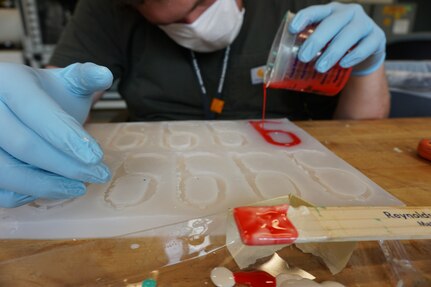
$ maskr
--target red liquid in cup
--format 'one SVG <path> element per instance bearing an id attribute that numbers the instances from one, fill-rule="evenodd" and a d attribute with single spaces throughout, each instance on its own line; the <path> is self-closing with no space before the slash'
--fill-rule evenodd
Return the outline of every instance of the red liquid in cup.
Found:
<path id="1" fill-rule="evenodd" d="M 276 76 L 279 80 L 270 79 L 264 84 L 263 97 L 263 104 L 262 121 L 265 121 L 266 103 L 266 93 L 267 88 L 280 89 L 284 89 L 302 92 L 311 93 L 327 96 L 333 96 L 338 94 L 343 89 L 347 82 L 353 69 L 351 68 L 342 68 L 338 63 L 325 73 L 320 73 L 315 69 L 315 65 L 320 55 L 325 51 L 326 47 L 319 52 L 315 59 L 308 63 L 304 63 L 299 60 L 297 56 L 297 53 L 302 45 L 313 32 L 317 26 L 317 24 L 309 26 L 297 35 L 289 35 L 289 37 L 295 37 L 292 46 L 287 49 L 291 54 L 286 54 L 290 60 L 285 64 L 289 66 L 283 76 L 284 77 Z M 272 61 L 276 61 L 278 61 L 273 58 Z M 280 64 L 281 60 L 277 63 Z M 272 66 L 275 64 L 272 62 Z"/>
<path id="2" fill-rule="evenodd" d="M 352 69 L 345 69 L 339 66 L 338 64 L 325 73 L 318 73 L 314 68 L 315 62 L 303 63 L 298 60 L 295 60 L 294 67 L 289 75 L 283 81 L 270 83 L 266 88 L 285 89 L 303 92 L 312 93 L 328 96 L 333 96 L 337 94 L 342 90 L 349 78 Z"/>
<path id="3" fill-rule="evenodd" d="M 283 77 L 277 76 L 278 80 L 270 79 L 266 84 L 266 88 L 285 89 L 303 92 L 312 93 L 328 96 L 332 96 L 338 94 L 343 88 L 347 82 L 351 74 L 352 68 L 342 68 L 338 63 L 325 73 L 320 73 L 315 69 L 315 65 L 320 55 L 325 51 L 326 47 L 319 52 L 315 59 L 308 63 L 304 63 L 299 60 L 297 56 L 297 53 L 302 45 L 314 31 L 317 26 L 317 24 L 309 26 L 297 35 L 290 35 L 290 37 L 295 37 L 292 46 L 284 54 L 290 53 L 287 71 L 284 73 Z"/>

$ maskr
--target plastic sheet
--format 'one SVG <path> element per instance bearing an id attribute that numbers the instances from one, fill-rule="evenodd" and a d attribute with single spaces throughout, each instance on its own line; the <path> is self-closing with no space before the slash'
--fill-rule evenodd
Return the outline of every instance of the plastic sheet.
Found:
<path id="1" fill-rule="evenodd" d="M 223 266 L 235 272 L 239 270 L 227 248 L 224 236 L 219 235 L 221 229 L 225 229 L 226 214 L 220 214 L 194 219 L 175 224 L 108 239 L 53 241 L 19 240 L 4 240 L 0 242 L 0 286 L 141 286 L 144 280 L 152 279 L 156 281 L 158 286 L 213 286 L 210 279 L 210 273 L 213 268 Z M 409 241 L 403 242 L 394 241 L 390 242 L 362 242 L 358 244 L 345 268 L 334 276 L 318 257 L 302 252 L 294 246 L 288 246 L 276 252 L 288 265 L 291 269 L 302 270 L 316 277 L 315 282 L 331 280 L 349 286 L 383 287 L 388 286 L 431 286 L 431 241 Z M 259 259 L 245 270 L 257 270 L 272 258 L 272 255 Z"/>

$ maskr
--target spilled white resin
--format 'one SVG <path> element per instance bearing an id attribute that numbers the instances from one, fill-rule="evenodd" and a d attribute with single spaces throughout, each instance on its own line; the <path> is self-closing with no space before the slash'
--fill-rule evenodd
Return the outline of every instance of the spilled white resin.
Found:
<path id="1" fill-rule="evenodd" d="M 220 287 L 231 287 L 235 286 L 235 282 L 233 273 L 228 269 L 224 267 L 217 267 L 212 269 L 210 276 L 211 276 L 211 280 L 214 284 L 215 286 Z"/>
<path id="2" fill-rule="evenodd" d="M 355 169 L 336 156 L 308 134 L 286 119 L 265 123 L 265 129 L 288 131 L 296 134 L 303 143 L 292 147 L 271 145 L 246 121 L 203 121 L 103 124 L 94 124 L 86 127 L 98 141 L 105 152 L 105 161 L 114 175 L 110 182 L 98 185 L 90 184 L 86 195 L 72 200 L 58 201 L 39 200 L 32 204 L 14 209 L 1 209 L 0 238 L 71 238 L 115 236 L 225 211 L 229 208 L 248 204 L 270 198 L 294 194 L 316 205 L 324 206 L 355 205 L 400 205 L 401 203 Z M 278 142 L 290 142 L 291 138 L 283 132 L 271 135 Z"/>

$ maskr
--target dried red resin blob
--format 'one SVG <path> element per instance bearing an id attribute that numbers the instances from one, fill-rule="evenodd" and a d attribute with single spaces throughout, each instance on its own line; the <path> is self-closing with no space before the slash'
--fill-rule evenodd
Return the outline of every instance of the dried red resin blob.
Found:
<path id="1" fill-rule="evenodd" d="M 431 160 L 431 139 L 422 139 L 419 144 L 418 147 L 418 154 L 422 157 L 428 160 Z"/>
<path id="2" fill-rule="evenodd" d="M 289 204 L 282 204 L 284 205 L 259 207 L 241 207 L 235 208 L 233 212 L 240 236 L 244 244 L 249 245 L 264 245 L 287 244 L 292 244 L 298 238 L 298 232 L 294 225 L 289 220 L 287 214 Z"/>

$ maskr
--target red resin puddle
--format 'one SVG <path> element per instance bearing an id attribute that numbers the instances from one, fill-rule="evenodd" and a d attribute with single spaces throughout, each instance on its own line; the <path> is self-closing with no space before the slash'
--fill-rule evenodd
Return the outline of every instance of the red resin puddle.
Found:
<path id="1" fill-rule="evenodd" d="M 291 147 L 300 144 L 301 142 L 300 138 L 295 134 L 294 133 L 282 130 L 272 129 L 265 129 L 264 124 L 267 123 L 274 123 L 276 122 L 262 121 L 249 121 L 249 122 L 255 129 L 265 140 L 267 142 L 274 145 L 280 146 Z M 275 135 L 277 134 L 283 134 L 288 136 L 291 140 L 290 142 L 281 142 L 274 140 L 274 138 L 270 135 Z"/>
<path id="2" fill-rule="evenodd" d="M 244 244 L 249 245 L 264 245 L 287 244 L 292 244 L 298 238 L 298 232 L 294 225 L 289 220 L 287 216 L 288 204 L 282 204 L 284 205 L 261 207 L 242 207 L 234 208 L 233 213 L 238 229 L 241 238 Z"/>
<path id="3" fill-rule="evenodd" d="M 247 285 L 251 287 L 275 287 L 276 285 L 276 279 L 271 275 L 263 271 L 252 271 L 250 272 L 235 272 L 234 275 L 234 279 L 236 283 L 241 284 Z"/>

